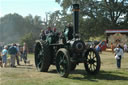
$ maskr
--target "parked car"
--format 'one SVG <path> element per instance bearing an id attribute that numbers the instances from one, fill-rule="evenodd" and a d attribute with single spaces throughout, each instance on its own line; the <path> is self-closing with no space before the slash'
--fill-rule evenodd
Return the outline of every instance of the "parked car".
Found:
<path id="1" fill-rule="evenodd" d="M 99 44 L 100 42 L 100 45 L 101 51 L 105 51 L 107 47 L 107 45 L 106 41 L 94 41 L 95 46 Z"/>
<path id="2" fill-rule="evenodd" d="M 102 41 L 101 44 L 101 50 L 104 51 L 106 50 L 107 46 L 107 45 L 106 41 Z"/>
<path id="3" fill-rule="evenodd" d="M 100 44 L 101 51 L 105 51 L 107 47 L 107 45 L 106 41 L 86 41 L 85 44 L 88 48 L 95 48 L 97 44 L 98 46 L 99 42 Z"/>

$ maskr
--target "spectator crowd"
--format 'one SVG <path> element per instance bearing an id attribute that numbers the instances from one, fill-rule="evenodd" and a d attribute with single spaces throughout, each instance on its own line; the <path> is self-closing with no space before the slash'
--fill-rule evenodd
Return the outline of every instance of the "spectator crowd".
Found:
<path id="1" fill-rule="evenodd" d="M 27 61 L 27 57 L 28 49 L 26 43 L 23 44 L 23 46 L 21 46 L 17 44 L 14 43 L 9 46 L 5 45 L 1 51 L 0 54 L 0 66 L 4 68 L 5 67 L 7 67 L 7 63 L 10 62 L 9 66 L 10 64 L 10 67 L 15 68 L 16 66 L 15 62 L 17 62 L 17 65 L 20 65 L 20 61 L 22 61 L 23 60 L 26 65 Z"/>

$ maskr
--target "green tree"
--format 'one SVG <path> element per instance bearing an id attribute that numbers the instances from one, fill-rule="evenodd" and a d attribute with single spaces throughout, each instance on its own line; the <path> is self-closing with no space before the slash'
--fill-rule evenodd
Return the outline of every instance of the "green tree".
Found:
<path id="1" fill-rule="evenodd" d="M 106 14 L 108 14 L 107 17 L 109 17 L 110 20 L 112 25 L 114 26 L 112 27 L 116 27 L 114 28 L 118 27 L 119 23 L 118 25 L 118 22 L 121 16 L 123 16 L 127 15 L 128 3 L 128 1 L 126 0 L 103 0 L 104 2 L 103 3 L 103 7 L 105 11 Z"/>
<path id="2" fill-rule="evenodd" d="M 3 40 L 3 42 L 18 42 L 19 38 L 22 34 L 22 29 L 20 28 L 24 26 L 22 25 L 24 22 L 24 21 L 23 17 L 15 13 L 14 14 L 10 14 L 3 16 L 5 17 L 0 18 L 1 19 L 0 28 L 1 32 L 0 30 L 1 34 L 0 32 L 1 36 L 1 40 Z"/>
<path id="3" fill-rule="evenodd" d="M 80 5 L 80 32 L 83 38 L 86 37 L 87 40 L 89 37 L 93 37 L 101 35 L 103 35 L 105 30 L 108 29 L 117 29 L 115 28 L 119 29 L 120 27 L 120 29 L 125 26 L 126 27 L 127 22 L 127 18 L 123 18 L 123 20 L 120 20 L 121 15 L 126 17 L 128 13 L 128 1 L 126 0 L 76 0 L 78 1 L 73 1 L 79 3 Z M 73 0 L 54 0 L 58 3 L 59 3 L 62 8 L 63 6 L 63 9 L 65 12 L 66 13 L 72 9 Z"/>
<path id="4" fill-rule="evenodd" d="M 33 52 L 33 50 L 36 38 L 35 38 L 31 32 L 23 36 L 20 42 L 22 44 L 25 42 L 27 44 L 29 52 Z"/>
<path id="5" fill-rule="evenodd" d="M 3 17 L 0 18 L 0 42 L 4 42 L 8 44 L 9 43 L 15 43 L 20 41 L 21 37 L 22 37 L 26 34 L 27 34 L 31 32 L 33 36 L 37 38 L 38 40 L 39 36 L 40 30 L 43 28 L 41 18 L 40 16 L 36 16 L 34 17 L 31 15 L 25 16 L 27 17 L 23 17 L 20 15 L 15 13 L 13 14 L 8 14 Z"/>

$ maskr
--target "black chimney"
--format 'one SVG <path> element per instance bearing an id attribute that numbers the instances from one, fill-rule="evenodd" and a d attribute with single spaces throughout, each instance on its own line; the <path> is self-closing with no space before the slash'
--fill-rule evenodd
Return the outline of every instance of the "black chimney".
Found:
<path id="1" fill-rule="evenodd" d="M 73 4 L 73 21 L 74 27 L 73 25 L 74 31 L 73 33 L 74 37 L 76 36 L 74 35 L 79 33 L 78 26 L 79 28 L 79 4 Z"/>

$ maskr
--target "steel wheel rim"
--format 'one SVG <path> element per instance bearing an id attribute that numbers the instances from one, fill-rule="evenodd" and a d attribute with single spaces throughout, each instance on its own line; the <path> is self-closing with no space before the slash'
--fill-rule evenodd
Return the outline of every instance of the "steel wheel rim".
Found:
<path id="1" fill-rule="evenodd" d="M 42 56 L 42 51 L 41 46 L 37 46 L 36 49 L 35 62 L 36 60 L 36 66 L 38 70 L 41 68 L 42 60 L 43 59 Z"/>
<path id="2" fill-rule="evenodd" d="M 59 52 L 58 57 L 59 57 L 57 61 L 57 68 L 58 72 L 62 75 L 66 72 L 66 70 L 68 67 L 67 68 L 68 64 L 67 66 L 68 62 L 66 56 L 63 52 Z"/>
<path id="3" fill-rule="evenodd" d="M 96 55 L 93 51 L 89 51 L 88 56 L 87 55 L 86 60 L 88 67 L 90 70 L 91 71 L 93 72 L 94 71 L 97 69 L 97 59 Z"/>

